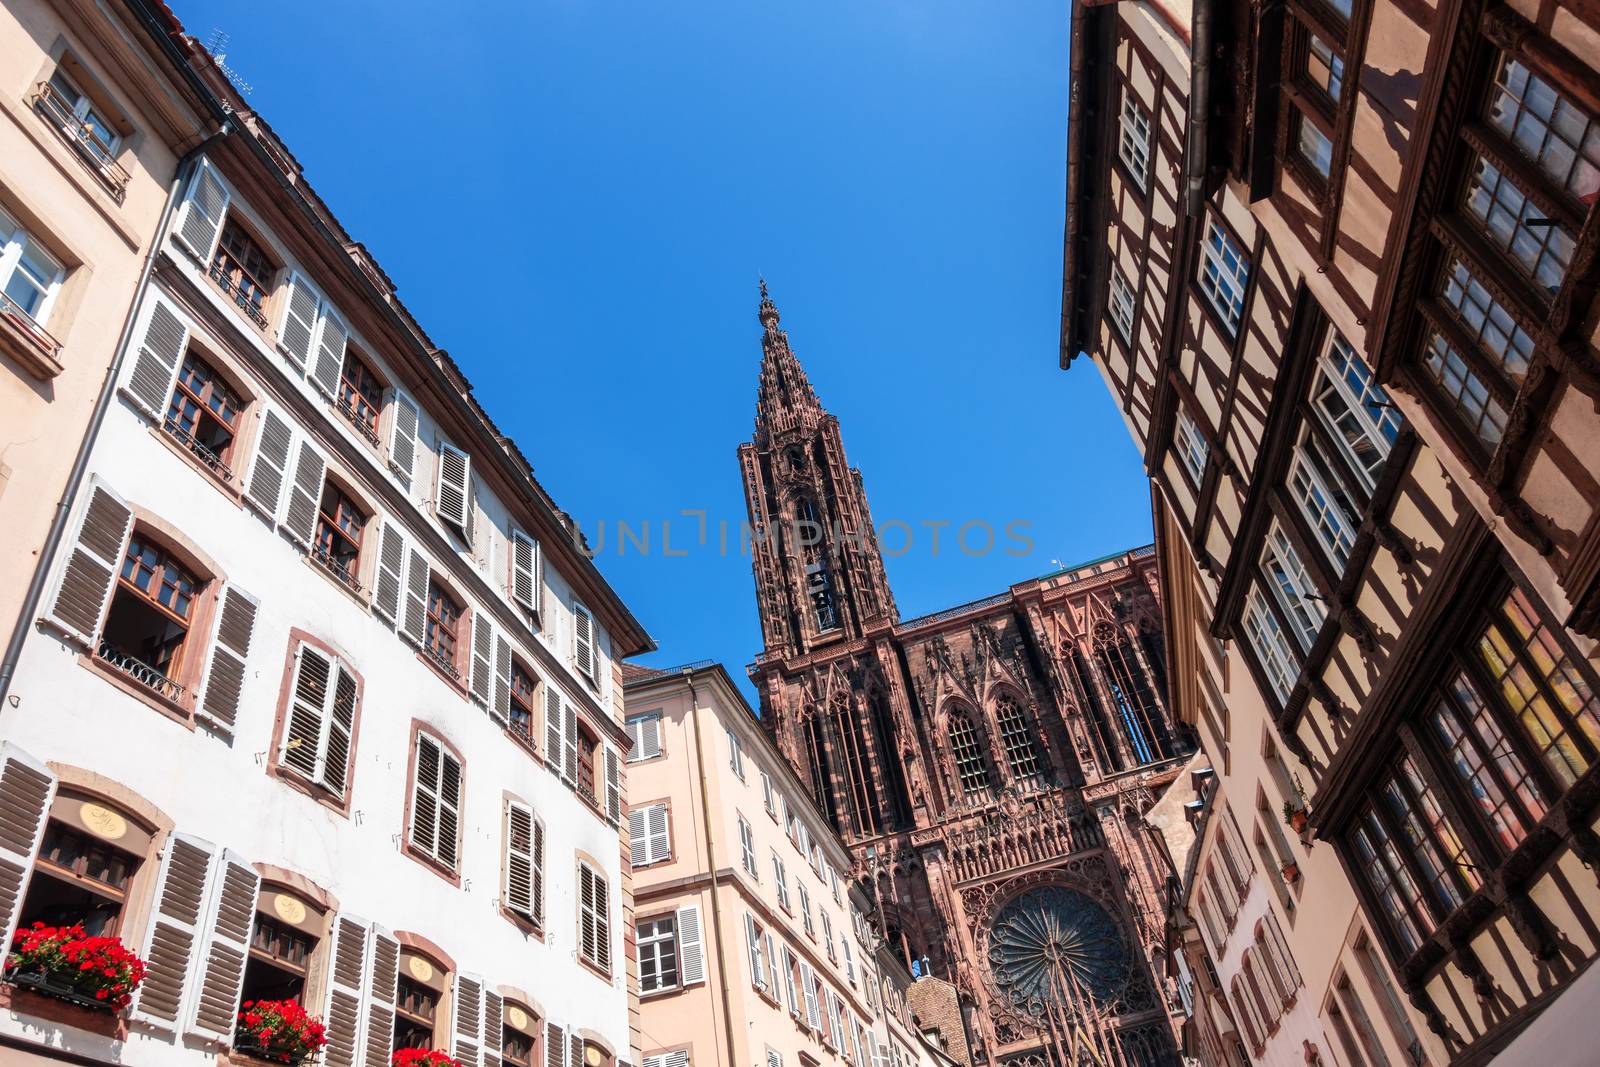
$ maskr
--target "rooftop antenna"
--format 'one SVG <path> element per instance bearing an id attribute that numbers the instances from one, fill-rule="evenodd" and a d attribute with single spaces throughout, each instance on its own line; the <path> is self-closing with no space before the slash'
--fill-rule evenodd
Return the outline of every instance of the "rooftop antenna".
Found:
<path id="1" fill-rule="evenodd" d="M 219 28 L 214 28 L 207 41 L 206 47 L 219 69 L 234 87 L 247 96 L 253 93 L 253 86 L 248 82 L 234 69 L 226 63 L 227 49 L 232 36 Z"/>

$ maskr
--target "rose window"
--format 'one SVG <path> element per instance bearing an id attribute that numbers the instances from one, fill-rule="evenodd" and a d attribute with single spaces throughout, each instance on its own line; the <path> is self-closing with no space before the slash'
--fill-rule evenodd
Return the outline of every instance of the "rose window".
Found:
<path id="1" fill-rule="evenodd" d="M 1106 1005 L 1124 986 L 1129 968 L 1125 945 L 1115 920 L 1099 904 L 1079 891 L 1060 886 L 1046 886 L 1027 891 L 1005 905 L 994 921 L 989 940 L 989 963 L 997 988 L 1015 1009 L 1041 1019 L 1052 1009 L 1071 1015 L 1086 998 Z"/>

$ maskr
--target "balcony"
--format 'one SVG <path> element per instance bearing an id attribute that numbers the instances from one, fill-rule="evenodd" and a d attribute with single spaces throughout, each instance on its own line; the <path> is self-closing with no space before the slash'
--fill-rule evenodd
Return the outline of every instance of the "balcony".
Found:
<path id="1" fill-rule="evenodd" d="M 169 417 L 163 420 L 162 430 L 202 462 L 206 467 L 226 482 L 231 482 L 234 476 L 230 466 L 216 453 L 198 440 Z"/>
<path id="2" fill-rule="evenodd" d="M 127 171 L 115 160 L 113 152 L 92 129 L 78 118 L 71 105 L 47 82 L 39 85 L 34 98 L 35 110 L 55 132 L 78 156 L 118 203 L 122 202 L 130 177 Z"/>
<path id="3" fill-rule="evenodd" d="M 31 375 L 40 380 L 49 380 L 59 375 L 65 369 L 59 358 L 61 344 L 8 296 L 0 291 L 0 352 L 23 366 Z"/>
<path id="4" fill-rule="evenodd" d="M 99 643 L 96 655 L 100 661 L 137 684 L 172 702 L 180 701 L 185 691 L 184 687 L 167 677 L 163 672 L 104 640 Z"/>

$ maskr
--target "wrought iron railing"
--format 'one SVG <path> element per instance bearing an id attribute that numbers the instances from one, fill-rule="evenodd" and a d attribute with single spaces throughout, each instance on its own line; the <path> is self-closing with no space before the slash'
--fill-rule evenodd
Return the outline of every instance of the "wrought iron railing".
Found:
<path id="1" fill-rule="evenodd" d="M 380 438 L 366 417 L 353 406 L 342 393 L 333 400 L 335 407 L 354 427 L 358 432 L 374 446 L 381 446 Z"/>
<path id="2" fill-rule="evenodd" d="M 599 801 L 592 785 L 580 779 L 576 785 L 576 790 L 581 797 L 592 804 L 598 805 Z"/>
<path id="3" fill-rule="evenodd" d="M 207 271 L 210 277 L 261 330 L 268 329 L 268 323 L 258 306 L 252 290 L 241 284 L 231 277 L 219 260 L 213 260 Z"/>
<path id="4" fill-rule="evenodd" d="M 174 701 L 182 698 L 185 688 L 165 675 L 161 670 L 139 659 L 135 656 L 102 640 L 98 646 L 97 657 L 106 664 L 142 686 Z"/>
<path id="5" fill-rule="evenodd" d="M 169 416 L 163 420 L 163 430 L 181 444 L 210 469 L 226 481 L 231 481 L 235 475 L 230 466 L 214 451 L 199 441 Z"/>
<path id="6" fill-rule="evenodd" d="M 129 174 L 115 159 L 113 151 L 92 128 L 80 120 L 69 103 L 47 82 L 39 86 L 35 96 L 35 108 L 42 117 L 70 147 L 74 149 L 118 201 L 122 201 L 129 179 Z"/>
<path id="7" fill-rule="evenodd" d="M 50 334 L 27 312 L 6 294 L 0 291 L 0 315 L 13 322 L 37 345 L 54 360 L 59 354 L 61 344 Z"/>
<path id="8" fill-rule="evenodd" d="M 347 562 L 334 556 L 322 545 L 317 545 L 310 552 L 311 559 L 353 591 L 359 593 L 364 588 Z"/>
<path id="9" fill-rule="evenodd" d="M 443 671 L 452 679 L 459 680 L 460 673 L 451 657 L 431 644 L 425 644 L 422 649 L 428 657 L 439 669 Z"/>

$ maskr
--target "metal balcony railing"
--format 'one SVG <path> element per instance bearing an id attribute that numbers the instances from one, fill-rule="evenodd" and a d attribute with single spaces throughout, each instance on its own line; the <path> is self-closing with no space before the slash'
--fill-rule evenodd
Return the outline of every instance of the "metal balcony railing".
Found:
<path id="1" fill-rule="evenodd" d="M 221 259 L 214 259 L 208 268 L 207 272 L 211 278 L 256 325 L 264 331 L 269 327 L 267 321 L 257 305 L 253 290 L 238 283 L 228 273 L 226 263 Z"/>
<path id="2" fill-rule="evenodd" d="M 113 151 L 92 128 L 80 120 L 69 103 L 47 82 L 38 86 L 34 101 L 35 109 L 51 127 L 80 157 L 119 203 L 123 198 L 131 176 L 116 160 Z"/>
<path id="3" fill-rule="evenodd" d="M 210 469 L 226 481 L 231 481 L 235 475 L 230 466 L 216 453 L 198 440 L 170 417 L 163 420 L 163 430 L 186 448 Z"/>
<path id="4" fill-rule="evenodd" d="M 357 593 L 362 591 L 362 584 L 346 562 L 332 555 L 323 546 L 319 545 L 310 550 L 310 558 L 348 588 Z"/>
<path id="5" fill-rule="evenodd" d="M 374 446 L 381 446 L 380 438 L 367 419 L 355 407 L 350 404 L 345 396 L 341 394 L 334 399 L 334 406 L 352 425 L 360 434 Z"/>
<path id="6" fill-rule="evenodd" d="M 434 664 L 451 678 L 459 680 L 461 674 L 450 657 L 430 644 L 423 646 L 423 651 Z"/>
<path id="7" fill-rule="evenodd" d="M 102 640 L 97 648 L 97 658 L 140 685 L 168 699 L 176 701 L 182 697 L 186 688 L 166 676 L 163 672 L 133 655 Z"/>
<path id="8" fill-rule="evenodd" d="M 4 293 L 0 291 L 0 315 L 14 324 L 53 360 L 57 359 L 62 344 L 50 334 L 19 305 Z"/>

